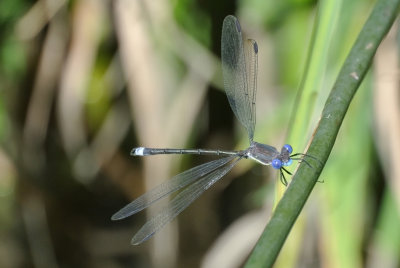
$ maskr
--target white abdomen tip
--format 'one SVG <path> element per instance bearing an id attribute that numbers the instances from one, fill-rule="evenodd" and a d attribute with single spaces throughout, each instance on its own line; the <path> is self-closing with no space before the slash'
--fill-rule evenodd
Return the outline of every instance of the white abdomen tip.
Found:
<path id="1" fill-rule="evenodd" d="M 143 156 L 143 153 L 145 148 L 143 147 L 139 147 L 135 149 L 134 154 L 134 155 Z"/>

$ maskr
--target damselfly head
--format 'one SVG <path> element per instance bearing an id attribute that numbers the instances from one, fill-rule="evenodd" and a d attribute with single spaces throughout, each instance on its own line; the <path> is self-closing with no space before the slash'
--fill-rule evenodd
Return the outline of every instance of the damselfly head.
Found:
<path id="1" fill-rule="evenodd" d="M 282 148 L 280 153 L 276 158 L 272 160 L 271 164 L 273 168 L 277 169 L 281 169 L 284 166 L 290 166 L 292 163 L 293 162 L 291 158 L 290 159 L 290 155 L 293 151 L 291 145 L 287 144 L 285 144 Z"/>

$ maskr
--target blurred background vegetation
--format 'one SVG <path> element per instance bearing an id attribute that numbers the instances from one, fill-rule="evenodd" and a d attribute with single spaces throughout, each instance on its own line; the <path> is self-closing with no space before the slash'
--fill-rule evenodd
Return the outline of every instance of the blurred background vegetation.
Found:
<path id="1" fill-rule="evenodd" d="M 244 261 L 267 222 L 279 189 L 276 171 L 245 160 L 187 209 L 174 221 L 142 246 L 130 246 L 130 239 L 143 224 L 153 208 L 122 221 L 112 222 L 110 216 L 124 205 L 149 189 L 183 170 L 212 159 L 204 156 L 155 156 L 147 158 L 133 158 L 128 155 L 135 146 L 238 149 L 247 147 L 247 135 L 233 116 L 223 90 L 219 58 L 222 21 L 227 14 L 236 14 L 245 33 L 259 43 L 259 63 L 256 140 L 280 148 L 289 134 L 291 143 L 297 144 L 295 151 L 302 152 L 318 122 L 318 117 L 338 71 L 375 1 L 252 0 L 248 1 L 147 1 L 119 0 L 109 1 L 87 0 L 76 1 L 48 0 L 37 1 L 3 0 L 0 5 L 0 168 L 0 267 L 239 267 Z M 373 67 L 353 101 L 321 179 L 291 234 L 275 267 L 400 267 L 400 166 L 397 162 L 400 157 L 400 128 L 397 27 L 393 28 L 378 52 Z M 308 88 L 313 96 L 311 123 L 300 131 L 289 124 L 295 106 L 299 90 Z"/>

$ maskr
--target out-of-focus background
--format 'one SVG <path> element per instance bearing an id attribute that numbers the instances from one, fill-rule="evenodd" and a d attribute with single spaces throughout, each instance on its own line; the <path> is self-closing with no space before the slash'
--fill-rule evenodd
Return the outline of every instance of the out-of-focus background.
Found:
<path id="1" fill-rule="evenodd" d="M 87 0 L 75 1 L 53 0 L 1 0 L 0 8 L 0 267 L 238 267 L 242 265 L 268 220 L 276 197 L 277 172 L 245 160 L 197 200 L 174 221 L 141 246 L 131 246 L 129 241 L 159 205 L 121 221 L 111 221 L 110 216 L 130 201 L 181 171 L 214 158 L 203 156 L 157 156 L 137 158 L 128 155 L 135 146 L 162 147 L 240 149 L 248 147 L 245 130 L 234 117 L 223 90 L 219 58 L 222 21 L 227 14 L 234 14 L 239 18 L 244 32 L 259 43 L 259 63 L 256 140 L 280 148 L 285 142 L 298 90 L 302 85 L 306 63 L 311 52 L 324 52 L 324 60 L 317 54 L 314 59 L 321 60 L 322 75 L 315 76 L 317 96 L 313 121 L 303 136 L 305 141 L 310 139 L 327 95 L 345 57 L 373 6 L 375 1 L 329 1 L 291 0 L 211 1 L 179 0 L 173 1 L 119 0 L 109 1 Z M 397 30 L 393 28 L 389 37 L 381 47 L 370 73 L 355 97 L 321 178 L 282 251 L 275 267 L 400 267 L 400 261 L 400 154 L 400 128 Z M 331 31 L 323 39 L 328 46 L 312 45 L 312 33 L 317 31 L 316 21 L 329 24 Z"/>

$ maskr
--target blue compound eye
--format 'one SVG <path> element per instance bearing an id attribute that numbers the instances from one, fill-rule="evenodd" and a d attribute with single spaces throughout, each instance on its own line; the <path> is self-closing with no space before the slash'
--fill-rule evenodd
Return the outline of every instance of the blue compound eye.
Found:
<path id="1" fill-rule="evenodd" d="M 289 153 L 290 155 L 293 151 L 292 147 L 290 146 L 292 145 L 286 144 L 283 146 Z"/>
<path id="2" fill-rule="evenodd" d="M 282 166 L 290 166 L 293 162 L 293 160 L 289 158 L 289 160 L 283 163 L 282 162 Z"/>
<path id="3" fill-rule="evenodd" d="M 276 169 L 280 169 L 282 166 L 282 161 L 280 159 L 274 158 L 276 159 L 273 159 L 271 163 L 272 167 Z"/>

